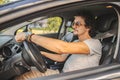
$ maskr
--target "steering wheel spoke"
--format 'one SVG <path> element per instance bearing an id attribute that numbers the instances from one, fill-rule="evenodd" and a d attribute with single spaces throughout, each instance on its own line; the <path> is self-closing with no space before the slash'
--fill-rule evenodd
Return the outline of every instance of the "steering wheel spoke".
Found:
<path id="1" fill-rule="evenodd" d="M 44 60 L 43 59 L 43 58 L 39 50 L 35 44 L 31 42 L 25 41 L 23 42 L 24 48 L 24 52 L 23 50 L 24 54 L 23 52 L 23 57 L 27 64 L 28 62 L 28 65 L 33 66 L 35 66 L 39 71 L 44 73 L 47 69 L 47 67 Z"/>

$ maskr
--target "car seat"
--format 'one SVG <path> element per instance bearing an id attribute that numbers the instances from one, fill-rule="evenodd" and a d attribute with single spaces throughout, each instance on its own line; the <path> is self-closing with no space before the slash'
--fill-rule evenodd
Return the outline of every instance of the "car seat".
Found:
<path id="1" fill-rule="evenodd" d="M 117 23 L 117 19 L 115 15 L 104 15 L 99 17 L 98 17 L 96 24 L 98 26 L 96 26 L 99 33 L 99 35 L 98 35 L 103 47 L 102 48 L 102 55 L 100 60 L 99 65 L 108 64 L 109 64 L 113 61 L 113 57 L 115 49 L 116 40 L 117 36 L 116 37 L 117 31 L 117 25 L 118 27 Z"/>

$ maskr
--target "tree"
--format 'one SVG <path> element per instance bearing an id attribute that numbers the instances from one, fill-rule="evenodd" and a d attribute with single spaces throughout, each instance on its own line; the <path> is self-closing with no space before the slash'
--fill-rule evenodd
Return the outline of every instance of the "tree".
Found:
<path id="1" fill-rule="evenodd" d="M 46 27 L 50 29 L 48 29 L 46 30 L 57 32 L 57 29 L 58 31 L 62 21 L 63 20 L 59 17 L 54 17 L 52 18 L 48 18 L 48 26 L 50 27 Z"/>
<path id="2" fill-rule="evenodd" d="M 9 0 L 0 0 L 0 5 L 6 4 L 7 3 L 11 1 Z"/>

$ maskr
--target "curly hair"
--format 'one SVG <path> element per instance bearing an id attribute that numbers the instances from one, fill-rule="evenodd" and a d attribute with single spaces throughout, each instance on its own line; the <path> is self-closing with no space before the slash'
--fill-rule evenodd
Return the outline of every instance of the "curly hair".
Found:
<path id="1" fill-rule="evenodd" d="M 93 16 L 93 14 L 89 11 L 81 11 L 79 12 L 78 12 L 77 16 L 80 16 L 84 19 L 85 23 L 85 27 L 89 28 L 90 30 L 89 29 L 89 34 L 92 38 L 93 37 L 96 35 L 95 28 L 95 16 Z"/>

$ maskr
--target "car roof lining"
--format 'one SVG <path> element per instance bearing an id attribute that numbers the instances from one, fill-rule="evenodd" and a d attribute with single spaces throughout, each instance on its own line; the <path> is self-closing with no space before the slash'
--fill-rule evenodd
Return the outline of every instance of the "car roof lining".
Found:
<path id="1" fill-rule="evenodd" d="M 72 14 L 73 14 L 73 8 L 75 10 L 75 12 L 81 9 L 85 9 L 86 8 L 87 10 L 89 9 L 92 10 L 92 9 L 94 6 L 97 7 L 94 4 L 92 8 L 91 5 L 88 5 L 86 6 L 86 5 L 81 5 L 81 6 L 79 6 L 80 5 L 80 3 L 79 4 L 76 3 L 75 5 L 66 5 L 64 6 L 64 5 L 63 6 L 59 6 L 51 9 L 48 9 L 44 11 L 38 11 L 39 12 L 32 13 L 28 15 L 34 15 L 34 14 L 37 16 L 39 16 L 39 15 L 37 15 L 35 13 L 40 13 L 41 16 L 45 14 L 41 14 L 47 11 L 48 13 L 47 15 L 50 15 L 55 13 L 56 14 L 57 12 L 58 14 L 62 14 L 60 12 L 65 12 L 65 11 L 69 11 L 72 10 Z M 32 18 L 35 18 L 35 17 L 32 17 Z M 89 8 L 87 6 L 89 6 Z M 25 17 L 25 16 L 22 16 Z M 69 8 L 69 7 L 71 7 Z M 49 10 L 51 10 L 49 11 Z M 72 15 L 70 14 L 70 15 Z M 102 4 L 103 5 L 103 4 Z M 94 10 L 94 9 L 93 9 Z M 28 17 L 28 16 L 27 16 Z"/>
<path id="2" fill-rule="evenodd" d="M 72 16 L 75 16 L 78 12 L 83 10 L 87 10 L 91 11 L 93 15 L 98 17 L 104 15 L 102 16 L 106 16 L 110 14 L 111 15 L 116 15 L 116 13 L 112 5 L 104 4 L 100 5 L 95 5 L 91 6 L 87 7 L 89 6 L 79 7 L 75 9 L 74 8 L 72 9 L 71 8 L 67 10 L 62 13 L 59 12 L 59 13 L 53 16 L 59 16 L 63 17 L 68 20 L 74 20 L 71 18 L 75 18 Z M 109 37 L 115 35 L 116 35 L 117 29 L 114 29 L 117 27 L 114 27 L 109 30 L 105 32 L 100 32 L 102 33 L 98 32 L 100 33 L 96 35 L 98 36 L 94 37 L 98 39 Z M 106 8 L 109 7 L 111 8 Z M 74 12 L 73 10 L 74 9 Z"/>
<path id="3" fill-rule="evenodd" d="M 77 13 L 78 15 L 78 12 L 85 10 L 87 10 L 91 11 L 91 13 L 95 16 L 99 16 L 107 14 L 106 15 L 109 13 L 112 14 L 116 14 L 116 13 L 113 7 L 111 8 L 105 8 L 108 6 L 113 6 L 109 4 L 104 4 L 96 5 L 98 4 L 95 5 L 89 5 L 89 7 L 87 6 L 81 6 L 83 7 L 78 6 L 67 8 L 59 10 L 53 11 L 53 13 L 44 14 L 42 15 L 47 15 L 47 17 L 60 16 L 65 18 L 69 20 L 70 18 L 70 21 L 72 17 L 73 19 L 73 15 L 74 17 Z"/>
<path id="4" fill-rule="evenodd" d="M 91 11 L 94 16 L 98 16 L 109 13 L 113 13 L 114 15 L 115 12 L 113 8 L 114 7 L 110 8 L 106 8 L 107 6 L 113 6 L 110 4 L 99 4 L 101 5 L 95 4 L 97 5 L 81 6 L 83 7 L 79 6 L 78 6 L 67 8 L 58 12 L 56 10 L 55 14 L 54 13 L 49 15 L 49 16 L 52 15 L 52 16 L 55 15 L 57 15 L 55 16 L 60 15 L 64 17 L 67 16 L 66 18 L 70 17 L 71 16 L 75 16 L 78 12 L 83 10 L 87 10 Z M 101 12 L 102 12 L 102 13 L 101 14 Z"/>
<path id="5" fill-rule="evenodd" d="M 16 23 L 20 23 L 20 22 L 25 20 L 28 21 L 30 21 L 28 19 L 32 20 L 29 18 L 37 18 L 41 16 L 47 15 L 48 17 L 55 16 L 60 16 L 66 18 L 66 20 L 69 20 L 73 18 L 73 16 L 75 16 L 79 11 L 84 10 L 89 10 L 96 16 L 98 16 L 109 13 L 115 14 L 115 12 L 112 6 L 112 8 L 106 8 L 107 5 L 113 5 L 111 4 L 94 4 L 96 5 L 79 6 L 79 5 L 72 7 L 74 6 L 70 6 L 70 8 L 66 7 L 64 8 L 63 6 L 62 10 L 60 6 L 60 9 L 58 8 L 55 9 L 57 10 L 53 9 L 53 13 L 51 8 L 50 12 L 51 11 L 50 13 L 47 13 L 48 12 L 49 10 L 44 11 L 46 12 L 42 11 L 42 12 L 41 14 L 41 11 L 36 12 L 38 13 L 33 13 L 27 16 L 22 16 L 24 17 L 19 18 L 19 20 L 17 20 L 18 18 L 12 21 L 13 20 L 9 21 L 12 23 L 5 25 L 7 24 L 2 24 L 4 25 L 0 24 L 4 27 L 11 26 Z M 42 13 L 46 13 L 45 15 Z"/>

